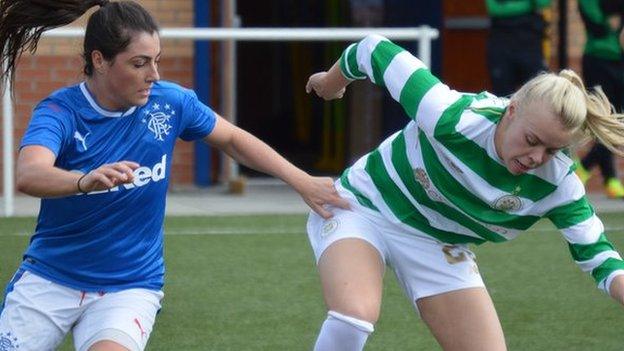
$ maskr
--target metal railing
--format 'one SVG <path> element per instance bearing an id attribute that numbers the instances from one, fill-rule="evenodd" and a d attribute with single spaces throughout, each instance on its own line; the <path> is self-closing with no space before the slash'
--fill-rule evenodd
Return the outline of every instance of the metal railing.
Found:
<path id="1" fill-rule="evenodd" d="M 160 38 L 167 39 L 212 40 L 227 41 L 338 41 L 359 40 L 369 34 L 378 34 L 393 40 L 418 40 L 418 57 L 429 67 L 431 62 L 431 42 L 439 36 L 438 30 L 427 26 L 405 28 L 250 28 L 164 28 L 160 30 Z M 14 212 L 14 173 L 13 104 L 11 97 L 11 87 L 4 88 L 3 102 L 3 199 L 4 207 L 3 216 L 10 217 Z M 69 27 L 55 29 L 44 33 L 44 37 L 67 38 L 84 37 L 84 28 Z"/>

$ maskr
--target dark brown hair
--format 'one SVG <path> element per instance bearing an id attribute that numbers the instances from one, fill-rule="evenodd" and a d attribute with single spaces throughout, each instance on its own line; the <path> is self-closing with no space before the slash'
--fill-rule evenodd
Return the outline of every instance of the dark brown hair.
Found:
<path id="1" fill-rule="evenodd" d="M 110 0 L 0 0 L 0 47 L 3 48 L 0 61 L 5 65 L 2 72 L 1 82 L 5 82 L 9 78 L 13 80 L 17 62 L 24 51 L 34 53 L 41 35 L 44 31 L 71 23 L 80 17 L 89 9 L 95 6 L 101 6 L 89 18 L 83 44 L 84 51 L 82 55 L 85 61 L 84 72 L 89 77 L 93 72 L 93 65 L 90 54 L 95 50 L 100 51 L 105 59 L 109 61 L 126 48 L 130 43 L 133 34 L 140 32 L 146 32 L 151 34 L 158 31 L 158 27 L 152 16 L 138 3 L 131 1 L 108 2 Z"/>

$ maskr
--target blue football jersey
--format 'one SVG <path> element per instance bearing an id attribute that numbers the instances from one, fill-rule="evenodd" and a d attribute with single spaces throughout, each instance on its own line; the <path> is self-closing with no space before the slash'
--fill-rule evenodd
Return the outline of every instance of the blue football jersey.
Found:
<path id="1" fill-rule="evenodd" d="M 159 81 L 153 85 L 148 101 L 144 106 L 133 107 L 126 111 L 108 111 L 99 106 L 84 83 L 58 90 L 37 105 L 20 147 L 38 144 L 49 149 L 57 156 L 55 166 L 70 171 L 88 172 L 104 164 L 126 160 L 136 162 L 141 166 L 134 171 L 134 182 L 107 190 L 58 198 L 42 199 L 36 229 L 25 254 L 22 267 L 59 284 L 85 291 L 116 291 L 129 288 L 161 289 L 163 282 L 164 271 L 163 248 L 163 226 L 166 197 L 174 147 L 177 138 L 188 140 L 200 139 L 211 133 L 216 121 L 216 115 L 211 109 L 199 101 L 194 92 L 169 82 Z"/>

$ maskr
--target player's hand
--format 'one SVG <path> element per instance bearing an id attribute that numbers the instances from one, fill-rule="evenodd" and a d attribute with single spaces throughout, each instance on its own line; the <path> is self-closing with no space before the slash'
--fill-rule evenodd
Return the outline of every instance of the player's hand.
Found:
<path id="1" fill-rule="evenodd" d="M 308 176 L 308 179 L 299 186 L 296 189 L 310 208 L 325 219 L 331 218 L 334 215 L 326 208 L 332 206 L 346 209 L 350 208 L 348 201 L 340 196 L 335 188 L 333 179 L 329 177 L 318 177 Z"/>
<path id="2" fill-rule="evenodd" d="M 310 94 L 313 90 L 317 95 L 325 100 L 339 99 L 343 97 L 346 89 L 344 87 L 337 91 L 333 91 L 330 89 L 328 89 L 328 85 L 326 80 L 327 72 L 320 72 L 314 74 L 310 76 L 308 81 L 306 85 L 306 92 Z"/>
<path id="3" fill-rule="evenodd" d="M 624 305 L 624 275 L 617 275 L 612 281 L 609 290 L 612 297 L 617 301 Z"/>
<path id="4" fill-rule="evenodd" d="M 85 192 L 104 190 L 109 189 L 121 184 L 133 183 L 134 179 L 133 171 L 139 167 L 138 163 L 130 161 L 121 161 L 115 163 L 102 165 L 86 174 L 79 182 L 79 188 Z"/>

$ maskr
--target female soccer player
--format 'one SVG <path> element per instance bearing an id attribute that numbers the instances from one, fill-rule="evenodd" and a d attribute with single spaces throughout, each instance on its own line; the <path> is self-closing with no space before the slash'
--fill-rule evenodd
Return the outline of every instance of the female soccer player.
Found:
<path id="1" fill-rule="evenodd" d="M 22 48 L 35 47 L 42 31 L 72 22 L 93 6 L 100 6 L 89 18 L 84 40 L 85 82 L 56 91 L 37 105 L 22 142 L 17 165 L 17 185 L 22 192 L 42 198 L 37 227 L 20 267 L 8 285 L 0 318 L 1 349 L 54 350 L 71 329 L 76 350 L 143 350 L 148 340 L 163 294 L 163 224 L 166 194 L 175 141 L 201 139 L 224 151 L 243 164 L 280 178 L 297 190 L 308 204 L 324 218 L 331 215 L 322 205 L 349 206 L 337 194 L 331 179 L 312 177 L 295 167 L 258 139 L 227 122 L 198 100 L 194 93 L 173 83 L 159 80 L 158 65 L 161 55 L 158 27 L 148 12 L 138 4 L 130 1 L 84 0 L 1 0 L 0 5 L 0 47 L 4 48 L 2 62 L 7 64 L 4 79 L 15 70 Z"/>
<path id="2" fill-rule="evenodd" d="M 311 213 L 308 223 L 309 238 L 317 260 L 325 301 L 329 311 L 316 342 L 315 350 L 361 350 L 379 317 L 384 267 L 387 263 L 394 270 L 403 289 L 444 350 L 506 350 L 503 332 L 492 302 L 479 273 L 474 256 L 466 244 L 509 241 L 541 218 L 548 218 L 562 231 L 574 259 L 582 270 L 591 273 L 598 286 L 619 302 L 624 303 L 624 263 L 604 234 L 604 227 L 585 197 L 584 187 L 571 168 L 573 161 L 561 150 L 588 137 L 595 137 L 615 151 L 624 144 L 624 126 L 612 112 L 607 98 L 600 92 L 587 95 L 580 77 L 567 69 L 557 74 L 541 74 L 524 85 L 508 100 L 487 93 L 467 94 L 452 90 L 431 74 L 421 61 L 383 37 L 372 35 L 346 49 L 337 63 L 328 71 L 311 75 L 306 88 L 327 100 L 341 97 L 351 80 L 367 78 L 388 90 L 392 97 L 400 103 L 411 120 L 404 129 L 391 136 L 345 171 L 337 184 L 338 192 L 351 202 L 351 211 L 337 210 L 330 220 Z"/>

